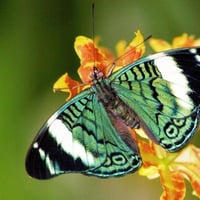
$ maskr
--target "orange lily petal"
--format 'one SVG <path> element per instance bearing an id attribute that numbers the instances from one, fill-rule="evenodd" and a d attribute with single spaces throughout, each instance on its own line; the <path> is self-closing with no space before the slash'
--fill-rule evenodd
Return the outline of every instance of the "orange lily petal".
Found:
<path id="1" fill-rule="evenodd" d="M 146 141 L 140 140 L 138 146 L 139 144 L 140 151 L 142 155 L 143 161 L 143 167 L 156 166 L 157 166 L 158 162 L 157 160 L 158 158 L 155 151 L 154 146 L 152 146 L 153 144 L 151 141 L 147 140 Z"/>
<path id="2" fill-rule="evenodd" d="M 81 65 L 78 69 L 78 73 L 83 83 L 81 87 L 81 83 L 77 82 L 69 77 L 68 74 L 64 75 L 54 85 L 54 91 L 61 91 L 70 93 L 68 99 L 72 98 L 82 90 L 89 86 L 92 82 L 91 73 L 93 73 L 95 66 L 103 73 L 105 77 L 109 75 L 113 70 L 113 65 L 114 57 L 111 51 L 104 47 L 98 46 L 99 37 L 95 37 L 93 42 L 92 39 L 82 36 L 78 36 L 75 41 L 74 46 L 76 52 L 80 60 Z M 136 36 L 129 45 L 129 46 L 123 49 L 126 51 L 125 54 L 120 57 L 117 61 L 121 61 L 117 64 L 124 64 L 120 68 L 129 63 L 141 57 L 144 52 L 145 48 L 143 43 L 144 39 L 140 31 L 136 31 Z M 116 71 L 117 68 L 114 66 Z"/>
<path id="3" fill-rule="evenodd" d="M 69 73 L 67 73 L 63 75 L 54 83 L 53 88 L 54 91 L 60 91 L 69 93 L 69 94 L 66 100 L 67 101 L 69 100 L 78 94 L 82 90 L 84 86 L 82 86 L 80 82 L 77 81 L 72 79 L 68 74 Z"/>
<path id="4" fill-rule="evenodd" d="M 125 51 L 127 43 L 125 40 L 120 40 L 116 45 L 115 49 L 116 49 L 117 56 L 120 57 L 122 54 L 123 56 L 123 54 Z"/>
<path id="5" fill-rule="evenodd" d="M 200 45 L 200 38 L 199 40 L 195 40 L 194 38 L 195 37 L 191 35 L 190 37 L 189 35 L 185 33 L 180 36 L 176 37 L 175 37 L 172 43 L 173 48 L 189 47 L 196 46 Z"/>
<path id="6" fill-rule="evenodd" d="M 119 42 L 116 46 L 116 50 L 118 55 L 117 56 L 119 57 L 116 62 L 116 66 L 115 71 L 122 67 L 127 65 L 141 58 L 144 53 L 145 49 L 144 40 L 143 36 L 139 30 L 136 33 L 135 31 L 135 36 L 132 41 L 131 41 L 127 47 L 126 46 L 126 41 L 123 40 Z"/>
<path id="7" fill-rule="evenodd" d="M 185 148 L 184 148 L 174 161 L 175 162 L 171 165 L 173 170 L 179 171 L 181 173 L 188 179 L 192 186 L 194 190 L 194 194 L 199 197 L 200 197 L 200 149 L 191 144 L 190 144 Z"/>
<path id="8" fill-rule="evenodd" d="M 99 46 L 100 39 L 101 38 L 97 36 L 97 37 L 94 38 L 94 41 L 97 47 L 98 48 L 99 48 L 104 55 L 104 56 L 107 61 L 107 63 L 112 64 L 113 60 L 114 62 L 115 57 L 111 51 L 107 48 L 105 47 Z"/>
<path id="9" fill-rule="evenodd" d="M 168 50 L 172 48 L 170 44 L 167 42 L 161 39 L 150 38 L 149 41 L 149 43 L 152 49 L 156 52 L 164 51 Z"/>
<path id="10" fill-rule="evenodd" d="M 91 80 L 90 74 L 93 72 L 93 68 L 94 66 L 101 70 L 106 77 L 107 68 L 106 67 L 108 66 L 110 59 L 108 59 L 107 54 L 108 56 L 108 51 L 105 53 L 93 43 L 93 40 L 83 36 L 78 36 L 75 41 L 75 46 L 74 44 L 75 50 L 81 61 L 81 65 L 78 70 L 78 73 L 83 83 L 89 83 Z"/>
<path id="11" fill-rule="evenodd" d="M 200 46 L 200 39 L 195 39 L 194 36 L 193 36 L 185 33 L 180 36 L 175 37 L 172 42 L 172 44 L 170 44 L 162 39 L 151 38 L 149 41 L 149 43 L 151 47 L 155 52 L 164 51 L 172 49 L 187 47 Z"/>
<path id="12" fill-rule="evenodd" d="M 143 166 L 139 170 L 139 175 L 146 176 L 150 179 L 157 178 L 159 175 L 160 177 L 163 189 L 164 190 L 162 194 L 160 199 L 165 200 L 173 199 L 180 200 L 184 199 L 186 190 L 184 179 L 185 178 L 190 182 L 194 190 L 193 194 L 200 197 L 200 149 L 195 147 L 195 146 L 190 144 L 186 147 L 180 151 L 176 153 L 168 153 L 158 145 L 154 144 L 153 142 L 147 141 L 139 141 L 140 152 L 142 156 L 143 160 Z"/>
<path id="13" fill-rule="evenodd" d="M 161 169 L 160 171 L 160 175 L 162 186 L 164 190 L 160 198 L 160 200 L 183 200 L 185 196 L 186 190 L 184 180 L 180 173 L 172 173 L 167 169 Z M 164 165 L 163 167 L 165 167 Z"/>
<path id="14" fill-rule="evenodd" d="M 160 198 L 162 200 L 170 200 L 172 199 L 181 200 L 184 198 L 185 194 L 185 185 L 183 177 L 183 175 L 176 171 L 171 171 L 170 164 L 170 156 L 174 157 L 173 153 L 168 153 L 158 145 L 157 145 L 152 142 L 148 143 L 143 141 L 141 142 L 140 140 L 140 150 L 143 160 L 143 166 L 139 170 L 139 174 L 145 176 L 146 176 L 151 179 L 160 176 L 161 181 L 163 189 L 164 190 Z"/>

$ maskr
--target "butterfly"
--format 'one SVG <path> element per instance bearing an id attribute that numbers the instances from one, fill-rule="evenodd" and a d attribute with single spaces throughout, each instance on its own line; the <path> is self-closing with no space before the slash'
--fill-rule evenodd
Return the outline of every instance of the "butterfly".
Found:
<path id="1" fill-rule="evenodd" d="M 26 169 L 29 175 L 38 179 L 48 179 L 64 173 L 77 172 L 87 175 L 91 175 L 104 178 L 121 176 L 136 171 L 142 164 L 142 159 L 137 145 L 130 133 L 130 128 L 137 130 L 141 129 L 155 142 L 169 152 L 176 152 L 185 146 L 191 139 L 198 127 L 200 114 L 200 47 L 178 49 L 157 53 L 132 63 L 106 77 L 102 73 L 99 69 L 94 67 L 92 75 L 93 83 L 90 88 L 83 91 L 61 107 L 50 117 L 42 127 L 33 142 L 27 154 L 26 161 Z"/>

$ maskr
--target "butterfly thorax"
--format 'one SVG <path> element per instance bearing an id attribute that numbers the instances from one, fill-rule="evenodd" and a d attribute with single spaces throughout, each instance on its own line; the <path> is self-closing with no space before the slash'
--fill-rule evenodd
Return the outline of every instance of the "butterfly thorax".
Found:
<path id="1" fill-rule="evenodd" d="M 121 121 L 128 126 L 132 128 L 139 128 L 139 119 L 137 115 L 125 102 L 121 100 L 114 88 L 112 87 L 111 83 L 103 74 L 99 69 L 95 68 L 92 75 L 91 76 L 93 79 L 93 88 L 95 92 L 98 97 L 99 102 L 102 103 L 108 114 L 111 117 Z"/>

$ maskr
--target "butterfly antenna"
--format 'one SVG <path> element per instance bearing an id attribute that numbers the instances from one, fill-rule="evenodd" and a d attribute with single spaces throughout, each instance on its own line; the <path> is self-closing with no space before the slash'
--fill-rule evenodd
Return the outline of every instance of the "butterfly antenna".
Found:
<path id="1" fill-rule="evenodd" d="M 94 3 L 93 2 L 92 4 L 91 7 L 92 5 L 91 10 L 91 21 L 92 25 L 91 23 L 92 31 L 92 35 L 93 45 L 95 43 L 94 40 L 95 40 L 94 36 L 95 28 L 95 9 L 94 11 L 95 7 Z M 93 59 L 94 66 L 95 68 L 96 64 L 96 57 L 95 52 L 95 48 L 94 46 L 93 53 L 93 57 L 94 61 Z"/>

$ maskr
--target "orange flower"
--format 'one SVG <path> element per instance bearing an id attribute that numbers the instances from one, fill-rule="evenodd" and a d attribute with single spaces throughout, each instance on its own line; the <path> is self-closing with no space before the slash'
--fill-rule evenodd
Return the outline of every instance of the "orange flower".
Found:
<path id="1" fill-rule="evenodd" d="M 136 141 L 140 149 L 140 153 L 143 160 L 143 165 L 139 170 L 140 175 L 148 177 L 150 179 L 160 177 L 163 190 L 164 190 L 160 198 L 162 200 L 181 200 L 185 198 L 186 188 L 184 179 L 187 179 L 191 184 L 194 191 L 193 193 L 200 198 L 200 149 L 190 144 L 178 152 L 172 153 L 167 152 L 158 145 L 154 143 L 145 136 L 144 136 L 142 132 L 136 131 L 142 137 L 136 138 L 134 129 L 132 131 L 133 137 Z M 136 31 L 136 36 L 127 47 L 126 41 L 120 41 L 116 46 L 116 50 L 118 59 L 116 59 L 111 51 L 104 47 L 98 46 L 98 38 L 96 38 L 95 42 L 89 38 L 82 36 L 77 37 L 74 44 L 75 50 L 80 59 L 80 66 L 78 69 L 78 73 L 82 82 L 79 82 L 72 79 L 67 73 L 60 77 L 53 87 L 55 91 L 69 92 L 68 100 L 70 99 L 88 87 L 92 84 L 92 79 L 90 75 L 93 71 L 94 66 L 101 70 L 105 77 L 109 76 L 112 72 L 117 70 L 140 58 L 143 54 L 145 49 L 143 36 L 141 35 L 140 31 Z M 161 39 L 150 39 L 150 45 L 157 51 L 161 51 L 174 48 L 200 45 L 200 39 L 194 41 L 194 37 L 183 33 L 183 35 L 174 39 L 172 45 Z"/>
<path id="2" fill-rule="evenodd" d="M 185 177 L 191 184 L 194 190 L 193 194 L 200 197 L 200 149 L 196 148 L 194 145 L 190 144 L 178 152 L 172 153 L 167 152 L 158 145 L 150 141 L 147 142 L 139 140 L 139 144 L 140 150 L 143 160 L 143 166 L 139 170 L 139 174 L 147 177 L 151 180 L 160 176 L 161 183 L 164 191 L 163 192 L 160 199 L 163 200 L 181 200 L 185 198 L 186 188 L 185 184 L 184 179 Z"/>
<path id="3" fill-rule="evenodd" d="M 67 101 L 73 97 L 77 94 L 91 85 L 92 80 L 90 76 L 93 71 L 94 66 L 101 70 L 105 77 L 110 75 L 111 72 L 115 71 L 132 62 L 139 59 L 143 54 L 145 50 L 145 47 L 143 43 L 144 39 L 139 30 L 135 34 L 136 36 L 130 43 L 127 47 L 125 41 L 121 41 L 116 45 L 117 57 L 119 59 L 116 59 L 111 51 L 104 47 L 99 46 L 96 40 L 95 44 L 92 39 L 82 36 L 78 36 L 75 41 L 74 47 L 76 52 L 80 59 L 80 67 L 78 68 L 78 72 L 79 76 L 83 83 L 76 81 L 69 77 L 67 73 L 60 77 L 53 86 L 53 90 L 56 91 L 68 92 L 69 94 Z"/>
<path id="4" fill-rule="evenodd" d="M 186 47 L 200 46 L 200 39 L 195 39 L 194 36 L 193 36 L 185 33 L 180 36 L 174 38 L 171 44 L 162 39 L 151 38 L 149 41 L 149 43 L 152 48 L 155 52 L 164 51 L 168 50 L 173 49 L 179 48 Z"/>

